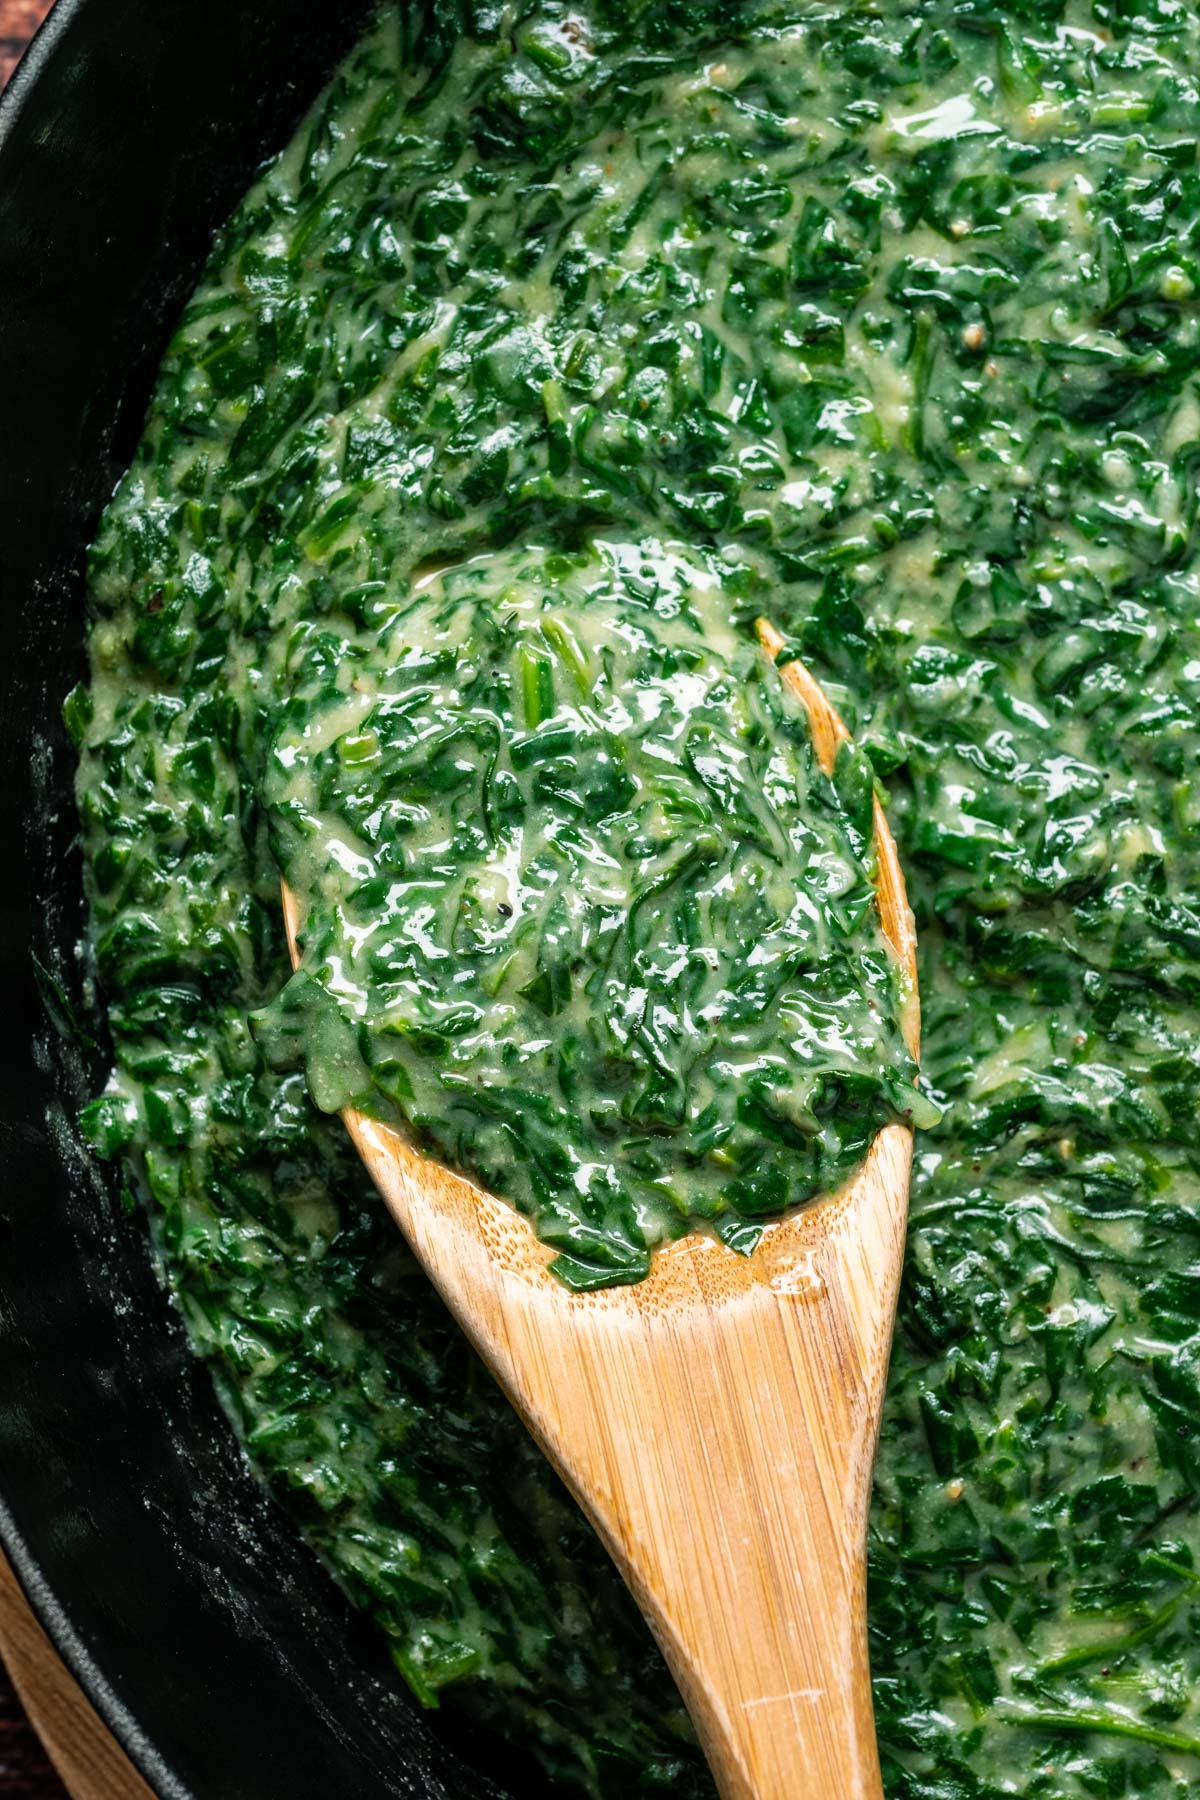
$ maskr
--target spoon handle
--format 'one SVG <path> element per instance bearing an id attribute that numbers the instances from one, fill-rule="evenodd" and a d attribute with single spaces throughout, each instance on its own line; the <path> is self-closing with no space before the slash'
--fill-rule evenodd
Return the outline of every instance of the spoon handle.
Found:
<path id="1" fill-rule="evenodd" d="M 865 1626 L 866 1518 L 878 1415 L 886 1371 L 904 1212 L 892 1199 L 907 1192 L 911 1134 L 887 1131 L 840 1217 L 823 1225 L 823 1240 L 802 1248 L 784 1233 L 777 1252 L 764 1245 L 762 1280 L 743 1295 L 647 1324 L 650 1348 L 610 1341 L 595 1374 L 604 1381 L 560 1421 L 565 1442 L 588 1445 L 587 1467 L 571 1474 L 654 1629 L 688 1704 L 724 1800 L 879 1800 L 882 1793 L 874 1726 Z"/>

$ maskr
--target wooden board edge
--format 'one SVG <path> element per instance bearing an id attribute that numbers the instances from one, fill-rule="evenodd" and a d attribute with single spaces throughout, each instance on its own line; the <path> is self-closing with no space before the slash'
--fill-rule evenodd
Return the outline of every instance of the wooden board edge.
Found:
<path id="1" fill-rule="evenodd" d="M 122 1751 L 55 1650 L 32 1611 L 7 1561 L 0 1555 L 0 1655 L 19 1698 L 72 1800 L 156 1800 L 156 1796 Z"/>

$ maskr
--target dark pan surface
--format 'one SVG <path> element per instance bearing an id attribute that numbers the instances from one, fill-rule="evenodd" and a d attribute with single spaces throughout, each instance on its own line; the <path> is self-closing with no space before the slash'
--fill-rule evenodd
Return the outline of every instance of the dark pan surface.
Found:
<path id="1" fill-rule="evenodd" d="M 368 0 L 61 0 L 0 106 L 0 666 L 1 841 L 0 962 L 5 1030 L 0 1038 L 0 1536 L 48 1627 L 104 1715 L 161 1794 L 207 1800 L 375 1800 L 375 1796 L 499 1796 L 502 1791 L 458 1754 L 462 1741 L 525 1800 L 543 1785 L 477 1731 L 447 1716 L 428 1722 L 389 1680 L 383 1650 L 248 1474 L 204 1370 L 195 1364 L 155 1275 L 144 1223 L 121 1212 L 116 1182 L 81 1155 L 69 1122 L 104 1073 L 104 1048 L 73 1045 L 46 1022 L 63 997 L 87 1031 L 100 1036 L 74 951 L 82 922 L 68 746 L 57 709 L 82 667 L 82 557 L 99 512 L 136 442 L 157 361 L 211 239 L 267 153 L 279 146 L 370 9 Z"/>

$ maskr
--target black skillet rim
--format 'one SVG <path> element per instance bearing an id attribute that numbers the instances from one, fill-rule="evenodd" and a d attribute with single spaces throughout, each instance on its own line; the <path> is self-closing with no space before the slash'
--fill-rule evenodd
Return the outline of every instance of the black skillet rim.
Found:
<path id="1" fill-rule="evenodd" d="M 0 1547 L 34 1615 L 91 1706 L 136 1768 L 162 1800 L 192 1800 L 187 1788 L 176 1778 L 82 1642 L 64 1606 L 50 1586 L 0 1490 Z M 22 53 L 0 97 L 0 156 L 60 38 L 67 31 L 83 0 L 56 0 Z"/>
<path id="2" fill-rule="evenodd" d="M 127 1706 L 121 1701 L 74 1628 L 65 1607 L 52 1590 L 0 1490 L 0 1546 L 31 1609 L 65 1665 L 100 1718 L 138 1771 L 163 1800 L 192 1800 L 190 1795 L 156 1750 Z M 0 97 L 0 155 L 16 128 L 24 107 L 55 48 L 81 6 L 83 0 L 56 0 L 25 49 Z"/>

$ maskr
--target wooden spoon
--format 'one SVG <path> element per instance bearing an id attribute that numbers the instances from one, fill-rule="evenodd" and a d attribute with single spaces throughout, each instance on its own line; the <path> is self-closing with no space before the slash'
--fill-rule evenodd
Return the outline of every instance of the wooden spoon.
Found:
<path id="1" fill-rule="evenodd" d="M 724 1800 L 879 1800 L 882 1790 L 874 1728 L 865 1625 L 865 1550 L 869 1490 L 903 1253 L 912 1149 L 911 1130 L 895 1123 L 880 1130 L 859 1173 L 839 1192 L 769 1226 L 748 1259 L 697 1232 L 658 1251 L 644 1282 L 588 1294 L 573 1294 L 546 1271 L 552 1253 L 515 1209 L 418 1153 L 395 1129 L 348 1109 L 344 1121 L 380 1193 L 437 1287 L 524 1421 L 593 1523 L 639 1603 L 676 1678 Z M 919 1039 L 914 929 L 893 839 L 876 802 L 877 895 L 883 931 L 912 983 L 904 1034 L 915 1056 Z M 793 661 L 781 675 L 809 711 L 817 756 L 828 771 L 846 728 L 806 668 Z M 285 917 L 293 964 L 299 964 L 297 901 L 284 886 Z M 772 660 L 784 645 L 779 633 L 760 620 L 759 638 Z"/>

